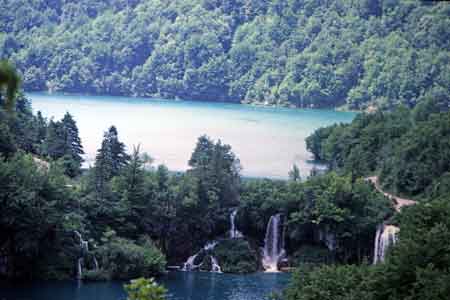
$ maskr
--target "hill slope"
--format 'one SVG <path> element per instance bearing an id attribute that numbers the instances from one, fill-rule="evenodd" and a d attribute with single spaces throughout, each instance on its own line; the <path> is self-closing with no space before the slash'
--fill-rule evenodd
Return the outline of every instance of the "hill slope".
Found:
<path id="1" fill-rule="evenodd" d="M 450 5 L 444 2 L 424 3 L 417 1 L 290 0 L 286 1 L 235 0 L 231 1 L 177 0 L 172 1 L 116 0 L 44 1 L 7 0 L 0 3 L 0 56 L 14 61 L 23 74 L 26 89 L 108 94 L 188 98 L 200 100 L 242 101 L 284 105 L 330 107 L 346 105 L 353 109 L 379 107 L 390 108 L 401 103 L 412 107 L 426 95 L 444 93 L 448 98 L 450 82 Z"/>

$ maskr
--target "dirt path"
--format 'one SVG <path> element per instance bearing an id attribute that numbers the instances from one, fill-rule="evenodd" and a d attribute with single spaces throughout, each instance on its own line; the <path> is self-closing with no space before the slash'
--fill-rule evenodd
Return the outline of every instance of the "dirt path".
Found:
<path id="1" fill-rule="evenodd" d="M 367 180 L 374 184 L 375 188 L 384 195 L 392 200 L 397 211 L 400 211 L 401 207 L 406 206 L 413 205 L 417 203 L 416 201 L 410 199 L 406 199 L 398 197 L 392 194 L 386 192 L 382 190 L 380 185 L 379 184 L 378 178 L 377 176 L 373 176 L 371 177 L 367 177 L 366 180 Z"/>

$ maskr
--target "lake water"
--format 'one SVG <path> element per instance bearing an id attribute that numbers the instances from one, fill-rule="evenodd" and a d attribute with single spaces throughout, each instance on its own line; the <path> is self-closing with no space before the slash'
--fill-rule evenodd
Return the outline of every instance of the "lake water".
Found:
<path id="1" fill-rule="evenodd" d="M 221 274 L 205 272 L 170 272 L 168 275 L 158 280 L 168 289 L 168 300 L 269 300 L 269 295 L 274 292 L 280 292 L 286 285 L 289 279 L 289 274 L 279 273 L 258 273 L 247 275 L 241 275 Z M 56 281 L 25 284 L 8 285 L 0 283 L 0 300 L 115 300 L 125 300 L 126 296 L 122 286 L 124 282 L 117 281 L 103 282 L 90 282 L 86 283 L 74 281 Z"/>
<path id="2" fill-rule="evenodd" d="M 205 134 L 214 139 L 219 139 L 230 145 L 241 161 L 244 176 L 257 177 L 285 178 L 294 163 L 298 165 L 303 175 L 308 175 L 313 165 L 310 161 L 312 155 L 306 150 L 305 138 L 317 128 L 340 122 L 350 122 L 356 114 L 349 112 L 339 112 L 331 110 L 306 110 L 283 108 L 257 107 L 245 105 L 205 102 L 164 100 L 107 96 L 88 96 L 35 93 L 26 94 L 31 99 L 34 111 L 40 110 L 48 117 L 61 118 L 67 110 L 76 118 L 85 152 L 87 165 L 92 165 L 96 151 L 100 146 L 104 131 L 114 124 L 118 129 L 120 139 L 131 149 L 133 145 L 141 144 L 141 150 L 151 155 L 157 164 L 164 163 L 173 171 L 186 171 L 188 161 L 199 136 Z"/>

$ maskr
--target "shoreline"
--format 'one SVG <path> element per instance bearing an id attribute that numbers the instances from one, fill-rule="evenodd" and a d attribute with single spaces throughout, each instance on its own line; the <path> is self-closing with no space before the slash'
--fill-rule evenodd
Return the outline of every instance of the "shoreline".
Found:
<path id="1" fill-rule="evenodd" d="M 270 103 L 261 101 L 241 100 L 236 101 L 232 100 L 228 101 L 220 100 L 217 101 L 211 100 L 184 98 L 162 95 L 143 96 L 137 95 L 116 95 L 100 93 L 94 93 L 72 92 L 60 91 L 38 90 L 24 90 L 24 95 L 31 94 L 56 95 L 71 96 L 96 97 L 119 97 L 139 99 L 149 101 L 188 102 L 211 103 L 241 105 L 251 107 L 270 108 L 288 109 L 297 110 L 330 110 L 340 112 L 363 113 L 365 110 L 354 110 L 346 108 L 345 104 L 341 106 L 319 107 L 321 106 L 300 107 L 291 103 L 279 104 Z"/>

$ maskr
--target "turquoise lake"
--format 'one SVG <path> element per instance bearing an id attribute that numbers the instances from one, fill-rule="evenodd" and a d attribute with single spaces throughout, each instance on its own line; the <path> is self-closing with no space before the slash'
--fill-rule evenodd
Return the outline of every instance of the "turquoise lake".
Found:
<path id="1" fill-rule="evenodd" d="M 168 300 L 268 300 L 271 293 L 281 292 L 289 280 L 289 274 L 281 273 L 258 273 L 247 275 L 235 275 L 204 272 L 172 272 L 157 281 L 162 284 L 168 289 Z M 76 281 L 63 281 L 59 282 L 52 281 L 48 282 L 38 282 L 27 284 L 0 284 L 0 300 L 125 300 L 126 296 L 122 286 L 125 282 L 118 281 L 85 283 Z"/>
<path id="2" fill-rule="evenodd" d="M 67 110 L 76 118 L 85 152 L 85 166 L 92 165 L 96 151 L 100 145 L 103 134 L 112 124 L 118 128 L 119 137 L 131 150 L 134 145 L 140 144 L 141 151 L 146 152 L 155 159 L 155 164 L 165 163 L 173 172 L 186 170 L 188 161 L 199 136 L 205 134 L 214 139 L 220 139 L 225 143 L 230 144 L 233 150 L 240 159 L 244 176 L 255 177 L 286 178 L 293 164 L 297 164 L 303 176 L 308 175 L 313 165 L 310 161 L 311 155 L 306 149 L 305 138 L 317 128 L 340 122 L 349 122 L 354 118 L 355 113 L 330 110 L 308 110 L 284 108 L 260 107 L 245 105 L 209 102 L 183 101 L 107 96 L 90 96 L 35 93 L 26 94 L 32 101 L 33 109 L 42 111 L 45 116 L 60 119 Z"/>

